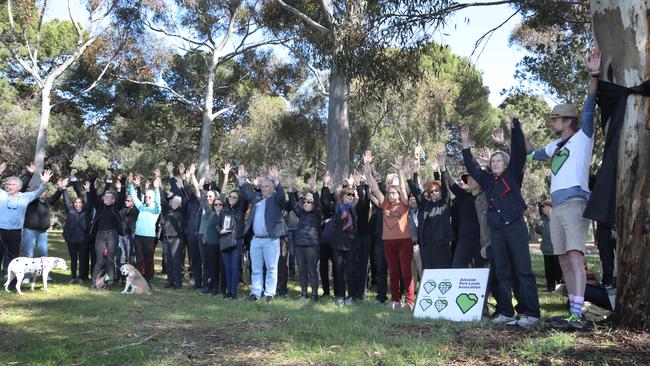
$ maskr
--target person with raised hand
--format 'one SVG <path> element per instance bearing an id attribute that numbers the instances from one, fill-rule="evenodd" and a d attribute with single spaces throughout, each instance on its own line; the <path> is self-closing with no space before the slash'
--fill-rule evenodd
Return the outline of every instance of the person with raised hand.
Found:
<path id="1" fill-rule="evenodd" d="M 316 192 L 316 180 L 314 175 L 307 180 L 308 190 L 302 199 L 299 198 L 297 190 L 294 186 L 289 194 L 289 199 L 291 208 L 298 218 L 298 228 L 296 231 L 295 246 L 294 248 L 299 271 L 301 291 L 301 299 L 307 299 L 308 293 L 308 283 L 311 287 L 311 297 L 313 301 L 318 301 L 318 265 L 321 224 L 320 203 L 318 192 Z"/>
<path id="2" fill-rule="evenodd" d="M 409 181 L 410 189 L 414 195 L 418 206 L 418 234 L 419 252 L 422 263 L 422 269 L 432 269 L 451 268 L 451 241 L 455 240 L 451 221 L 451 203 L 447 185 L 446 166 L 446 156 L 444 152 L 439 152 L 431 162 L 434 172 L 442 170 L 441 180 L 429 180 L 424 185 L 424 191 L 414 181 Z"/>
<path id="3" fill-rule="evenodd" d="M 353 178 L 350 176 L 344 186 L 339 186 L 336 190 L 336 202 L 335 211 L 333 219 L 334 223 L 334 229 L 333 238 L 330 245 L 332 249 L 333 258 L 334 280 L 334 293 L 336 297 L 336 301 L 338 305 L 353 305 L 356 292 L 358 287 L 357 283 L 359 262 L 359 242 L 357 236 L 357 229 L 358 221 L 355 207 L 357 202 Z"/>
<path id="4" fill-rule="evenodd" d="M 140 186 L 142 180 L 140 176 L 135 176 L 129 175 L 128 182 L 128 193 L 131 197 L 135 208 L 139 211 L 137 221 L 136 219 L 134 244 L 136 268 L 140 271 L 146 280 L 150 283 L 154 275 L 154 240 L 156 236 L 156 223 L 161 212 L 161 195 L 160 190 L 161 182 L 159 178 L 154 179 L 153 186 L 153 190 L 145 190 L 144 195 L 144 202 L 140 201 L 134 186 Z"/>
<path id="5" fill-rule="evenodd" d="M 584 256 L 588 231 L 591 221 L 583 216 L 590 198 L 589 177 L 594 144 L 594 112 L 596 105 L 601 62 L 601 51 L 595 47 L 584 65 L 591 75 L 589 89 L 582 109 L 582 125 L 579 125 L 579 114 L 577 106 L 570 104 L 556 105 L 551 111 L 549 124 L 552 133 L 557 139 L 540 149 L 534 149 L 527 140 L 526 147 L 534 160 L 546 161 L 550 160 L 551 181 L 550 192 L 553 207 L 550 218 L 551 241 L 553 245 L 553 254 L 558 255 L 568 292 L 570 306 L 568 314 L 551 320 L 551 326 L 563 329 L 567 328 L 582 329 L 586 323 L 582 310 L 587 279 L 584 263 Z M 605 262 L 604 273 L 613 272 L 613 257 Z M 601 255 L 605 254 L 606 250 L 602 250 Z"/>
<path id="6" fill-rule="evenodd" d="M 70 269 L 71 273 L 71 277 L 70 284 L 76 284 L 79 279 L 82 283 L 88 279 L 89 269 L 88 265 L 89 259 L 89 230 L 90 218 L 92 214 L 92 203 L 79 195 L 72 201 L 67 190 L 67 182 L 62 181 L 63 197 L 65 207 L 67 214 L 63 230 L 63 237 L 66 242 L 71 263 Z M 75 175 L 71 173 L 71 177 Z"/>
<path id="7" fill-rule="evenodd" d="M 383 227 L 382 238 L 384 242 L 385 257 L 387 262 L 390 276 L 391 298 L 388 308 L 395 310 L 400 308 L 409 312 L 414 309 L 414 286 L 411 268 L 413 253 L 413 244 L 410 235 L 408 221 L 409 207 L 408 196 L 406 190 L 406 181 L 403 170 L 403 160 L 400 156 L 395 157 L 393 165 L 399 176 L 397 183 L 394 178 L 387 187 L 385 196 L 381 191 L 375 179 L 372 175 L 372 165 L 373 157 L 371 151 L 366 151 L 363 156 L 364 169 L 372 194 L 376 199 L 378 204 L 383 210 Z M 400 279 L 404 285 L 405 302 L 401 306 Z"/>
<path id="8" fill-rule="evenodd" d="M 221 243 L 231 243 L 227 246 L 224 244 L 221 252 L 223 259 L 226 281 L 226 298 L 234 300 L 237 299 L 237 295 L 240 275 L 241 257 L 241 253 L 243 249 L 244 241 L 245 214 L 247 209 L 247 202 L 243 199 L 238 190 L 231 190 L 228 194 L 224 207 L 223 216 L 222 230 L 224 230 L 220 240 Z M 224 183 L 226 183 L 232 168 L 230 164 L 226 163 L 222 171 L 224 175 Z M 227 192 L 227 183 L 222 186 L 222 192 Z M 234 245 L 231 244 L 234 240 Z"/>
<path id="9" fill-rule="evenodd" d="M 330 286 L 330 265 L 334 269 L 333 256 L 333 252 L 331 244 L 334 240 L 333 236 L 335 224 L 333 219 L 336 207 L 336 202 L 334 196 L 331 192 L 331 187 L 332 181 L 330 172 L 326 171 L 323 175 L 323 185 L 321 189 L 320 202 L 323 225 L 323 229 L 320 237 L 319 260 L 319 271 L 323 292 L 323 296 L 330 296 L 331 291 Z M 337 274 L 333 270 L 333 282 L 336 283 L 337 279 Z M 339 295 L 335 293 L 335 296 Z"/>
<path id="10" fill-rule="evenodd" d="M 38 199 L 45 189 L 52 176 L 52 172 L 45 169 L 41 175 L 40 184 L 36 190 L 28 192 L 22 192 L 21 189 L 23 184 L 21 179 L 15 176 L 12 176 L 5 179 L 2 190 L 0 188 L 0 244 L 0 262 L 6 255 L 9 262 L 20 255 L 20 247 L 22 240 L 22 232 L 27 208 L 30 203 Z M 0 175 L 5 169 L 7 164 L 3 163 L 0 166 Z"/>
<path id="11" fill-rule="evenodd" d="M 260 192 L 253 192 L 247 187 L 245 182 L 246 172 L 245 167 L 241 164 L 237 175 L 240 193 L 251 205 L 250 213 L 246 222 L 245 232 L 253 231 L 253 239 L 250 245 L 250 251 L 252 271 L 252 287 L 249 299 L 253 301 L 258 300 L 262 295 L 262 288 L 264 288 L 264 296 L 268 302 L 272 301 L 276 293 L 277 281 L 277 269 L 280 252 L 280 237 L 286 235 L 286 225 L 283 219 L 283 213 L 285 205 L 285 194 L 279 181 L 279 171 L 274 165 L 270 170 L 269 175 L 260 179 Z M 266 267 L 266 279 L 262 278 L 263 268 Z"/>
<path id="12" fill-rule="evenodd" d="M 63 179 L 57 180 L 57 189 L 54 194 L 50 196 L 48 191 L 46 190 L 35 200 L 28 205 L 25 215 L 22 237 L 22 256 L 29 257 L 34 257 L 35 248 L 38 250 L 38 256 L 43 257 L 48 256 L 48 231 L 51 225 L 51 211 L 50 206 L 54 204 L 61 197 L 63 192 L 62 185 Z M 37 167 L 32 163 L 27 168 L 27 173 L 23 178 L 23 192 L 27 189 L 32 190 L 37 188 L 33 183 L 39 180 L 32 180 L 32 177 Z M 29 282 L 32 278 L 31 274 L 27 274 L 24 281 Z M 65 185 L 67 185 L 67 179 L 65 179 Z M 51 277 L 46 280 L 51 280 Z"/>
<path id="13" fill-rule="evenodd" d="M 498 286 L 497 291 L 494 295 L 497 300 L 497 308 L 492 323 L 496 325 L 502 324 L 517 325 L 528 329 L 540 322 L 540 308 L 535 277 L 532 268 L 529 246 L 529 234 L 523 215 L 527 208 L 521 193 L 526 155 L 524 136 L 518 119 L 514 118 L 510 120 L 511 128 L 511 156 L 499 150 L 491 154 L 490 161 L 491 172 L 483 171 L 472 155 L 470 148 L 470 129 L 467 125 L 461 128 L 462 151 L 464 162 L 468 172 L 485 191 L 488 202 L 487 221 L 490 228 L 491 245 L 490 250 L 490 257 L 494 264 Z M 519 319 L 516 318 L 512 304 L 512 283 L 518 283 L 519 291 L 515 291 L 518 305 L 521 315 Z M 513 281 L 512 272 L 517 276 L 517 281 Z"/>

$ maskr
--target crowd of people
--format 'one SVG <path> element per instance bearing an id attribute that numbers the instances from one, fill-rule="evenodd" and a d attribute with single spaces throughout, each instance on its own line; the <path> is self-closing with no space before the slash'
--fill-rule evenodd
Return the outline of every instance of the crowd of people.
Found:
<path id="1" fill-rule="evenodd" d="M 581 328 L 586 324 L 582 312 L 586 278 L 583 262 L 589 222 L 582 215 L 589 196 L 588 180 L 594 139 L 594 112 L 601 53 L 595 50 L 586 64 L 592 77 L 580 124 L 578 110 L 574 105 L 557 105 L 550 114 L 550 131 L 559 138 L 539 150 L 530 145 L 517 118 L 511 118 L 510 151 L 492 151 L 481 165 L 472 153 L 469 127 L 461 128 L 462 155 L 466 173 L 460 174 L 457 182 L 448 171 L 445 152 L 429 158 L 435 175 L 423 183 L 419 175 L 424 157 L 414 153 L 410 158 L 392 157 L 394 171 L 384 175 L 373 169 L 373 152 L 364 152 L 361 171 L 356 171 L 342 184 L 336 185 L 327 171 L 318 190 L 316 175 L 309 176 L 300 190 L 295 177 L 274 167 L 253 177 L 240 165 L 235 173 L 229 163 L 224 165 L 220 188 L 213 172 L 198 178 L 195 165 L 167 164 L 164 178 L 158 168 L 150 181 L 132 173 L 116 176 L 106 170 L 103 190 L 98 191 L 97 174 L 87 176 L 82 186 L 75 170 L 57 181 L 55 193 L 48 197 L 46 187 L 53 173 L 35 174 L 35 166 L 30 166 L 24 178 L 6 177 L 0 196 L 0 257 L 8 261 L 18 256 L 47 256 L 47 232 L 50 226 L 50 206 L 63 196 L 66 216 L 63 234 L 70 255 L 71 284 L 83 283 L 97 289 L 99 280 L 108 291 L 121 277 L 115 268 L 132 262 L 149 283 L 154 277 L 154 252 L 161 243 L 166 288 L 181 289 L 185 284 L 204 293 L 237 300 L 242 272 L 250 265 L 250 301 L 268 300 L 287 295 L 287 280 L 297 270 L 302 300 L 319 301 L 320 296 L 332 296 L 338 305 L 352 305 L 365 299 L 369 287 L 375 287 L 375 302 L 396 310 L 413 311 L 416 283 L 425 269 L 490 267 L 490 291 L 497 304 L 491 323 L 519 325 L 527 329 L 539 323 L 541 317 L 537 286 L 531 263 L 528 226 L 523 217 L 528 207 L 521 193 L 527 159 L 551 160 L 550 199 L 542 203 L 537 230 L 541 235 L 548 291 L 563 281 L 566 285 L 570 303 L 567 315 L 549 320 L 557 328 Z M 497 131 L 494 138 L 503 142 L 503 131 Z M 611 271 L 602 281 L 612 281 Z M 229 178 L 237 178 L 232 190 Z M 68 185 L 76 192 L 72 200 Z M 512 305 L 513 292 L 517 306 Z"/>

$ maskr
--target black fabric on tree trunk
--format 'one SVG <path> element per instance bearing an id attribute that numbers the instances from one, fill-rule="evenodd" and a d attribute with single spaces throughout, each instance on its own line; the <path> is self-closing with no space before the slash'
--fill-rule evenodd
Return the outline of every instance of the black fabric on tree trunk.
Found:
<path id="1" fill-rule="evenodd" d="M 584 212 L 584 217 L 613 226 L 615 226 L 617 170 L 617 155 L 619 143 L 619 134 L 624 120 L 628 94 L 639 94 L 650 97 L 650 81 L 644 81 L 641 85 L 629 88 L 600 80 L 598 86 L 597 103 L 601 110 L 601 126 L 605 136 L 605 140 L 602 164 L 596 175 L 591 197 Z M 609 119 L 609 129 L 605 129 Z"/>

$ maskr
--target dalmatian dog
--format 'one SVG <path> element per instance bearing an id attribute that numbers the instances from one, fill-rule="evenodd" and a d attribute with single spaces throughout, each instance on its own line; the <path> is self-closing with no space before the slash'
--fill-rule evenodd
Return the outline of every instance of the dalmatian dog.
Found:
<path id="1" fill-rule="evenodd" d="M 42 276 L 44 290 L 49 292 L 47 281 L 49 273 L 54 269 L 68 270 L 68 268 L 64 259 L 56 257 L 42 257 L 38 258 L 18 257 L 12 260 L 8 267 L 7 280 L 4 286 L 6 291 L 10 293 L 9 286 L 14 277 L 16 280 L 16 289 L 19 294 L 22 294 L 21 290 L 21 286 L 24 276 L 28 273 L 33 274 L 34 277 L 31 286 L 31 291 L 34 291 L 37 276 Z"/>
<path id="2" fill-rule="evenodd" d="M 125 289 L 120 293 L 125 294 L 151 294 L 151 289 L 147 282 L 137 269 L 133 265 L 129 264 L 123 264 L 120 268 L 120 272 L 126 277 Z"/>

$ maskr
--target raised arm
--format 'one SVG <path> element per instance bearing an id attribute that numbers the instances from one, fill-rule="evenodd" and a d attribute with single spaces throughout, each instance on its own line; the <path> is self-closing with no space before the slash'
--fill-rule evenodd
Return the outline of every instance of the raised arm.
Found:
<path id="1" fill-rule="evenodd" d="M 74 208 L 67 191 L 67 189 L 64 189 L 62 193 L 63 197 L 64 205 L 67 211 L 69 212 L 74 210 Z"/>
<path id="2" fill-rule="evenodd" d="M 138 186 L 141 184 L 141 178 L 138 176 L 133 177 L 133 176 L 130 172 L 129 177 L 128 192 L 132 199 L 135 208 L 136 208 L 141 211 L 142 207 L 142 202 L 140 198 L 139 198 L 135 189 L 134 184 Z"/>
<path id="3" fill-rule="evenodd" d="M 57 202 L 61 197 L 68 184 L 68 177 L 61 179 L 60 178 L 57 182 L 57 190 L 52 196 L 48 198 L 48 203 L 51 205 Z"/>
<path id="4" fill-rule="evenodd" d="M 449 176 L 446 166 L 446 152 L 442 152 L 436 156 L 436 159 L 440 168 L 441 174 L 441 199 L 446 202 L 450 198 L 448 185 L 450 180 L 448 180 Z"/>
<path id="5" fill-rule="evenodd" d="M 589 138 L 593 138 L 594 132 L 594 111 L 596 103 L 601 63 L 601 50 L 595 47 L 592 51 L 590 56 L 585 65 L 589 72 L 591 77 L 587 96 L 583 107 L 582 116 L 582 124 L 581 129 Z"/>
<path id="6" fill-rule="evenodd" d="M 160 214 L 162 209 L 161 202 L 161 197 L 162 193 L 161 191 L 162 183 L 160 177 L 156 177 L 156 180 L 155 178 L 153 183 L 154 191 L 154 213 L 156 213 Z M 166 198 L 165 201 L 167 201 Z"/>
<path id="7" fill-rule="evenodd" d="M 302 207 L 300 207 L 300 204 L 298 196 L 298 192 L 294 190 L 295 191 L 289 192 L 289 201 L 291 209 L 297 216 L 300 216 L 302 212 Z"/>
<path id="8" fill-rule="evenodd" d="M 371 151 L 367 150 L 363 155 L 364 170 L 366 177 L 368 183 L 370 188 L 371 194 L 377 199 L 379 207 L 383 204 L 384 200 L 384 196 L 379 187 L 372 173 L 371 165 L 373 158 Z"/>
<path id="9" fill-rule="evenodd" d="M 227 193 L 228 186 L 230 173 L 231 169 L 231 165 L 229 163 L 225 163 L 223 168 L 222 171 L 224 175 L 222 186 L 221 188 L 221 192 L 225 194 Z"/>
<path id="10" fill-rule="evenodd" d="M 469 146 L 469 142 L 470 130 L 468 126 L 463 126 L 461 129 L 461 138 L 463 146 L 462 154 L 464 163 L 469 174 L 471 176 L 478 182 L 481 187 L 485 189 L 487 179 L 489 179 L 489 173 L 482 170 L 480 166 L 471 153 Z"/>
<path id="11" fill-rule="evenodd" d="M 276 166 L 272 166 L 268 175 L 273 179 L 275 187 L 275 198 L 276 204 L 280 207 L 285 207 L 286 202 L 286 198 L 285 193 L 280 182 L 280 177 L 278 169 Z"/>
<path id="12" fill-rule="evenodd" d="M 403 159 L 401 156 L 397 156 L 394 161 L 393 166 L 397 171 L 399 176 L 400 197 L 400 201 L 405 205 L 408 205 L 408 196 L 406 188 L 406 180 L 404 172 Z"/>
<path id="13" fill-rule="evenodd" d="M 510 157 L 510 166 L 523 179 L 523 173 L 526 161 L 526 152 L 524 135 L 522 130 L 520 121 L 516 118 L 512 118 L 511 150 Z"/>
<path id="14" fill-rule="evenodd" d="M 244 165 L 240 165 L 238 169 L 238 171 L 237 176 L 240 196 L 244 198 L 247 202 L 252 202 L 254 196 L 253 192 L 250 191 L 245 182 L 246 174 L 247 174 Z"/>
<path id="15" fill-rule="evenodd" d="M 42 174 L 41 175 L 41 183 L 37 189 L 33 191 L 23 193 L 27 198 L 28 201 L 31 202 L 37 199 L 47 187 L 47 183 L 48 183 L 52 176 L 52 172 L 48 170 L 44 170 Z"/>
<path id="16" fill-rule="evenodd" d="M 199 182 L 198 182 L 195 174 L 196 166 L 195 164 L 191 164 L 189 168 L 188 167 L 187 175 L 188 175 L 192 185 L 194 192 L 194 196 L 198 198 L 201 198 L 201 191 Z"/>

